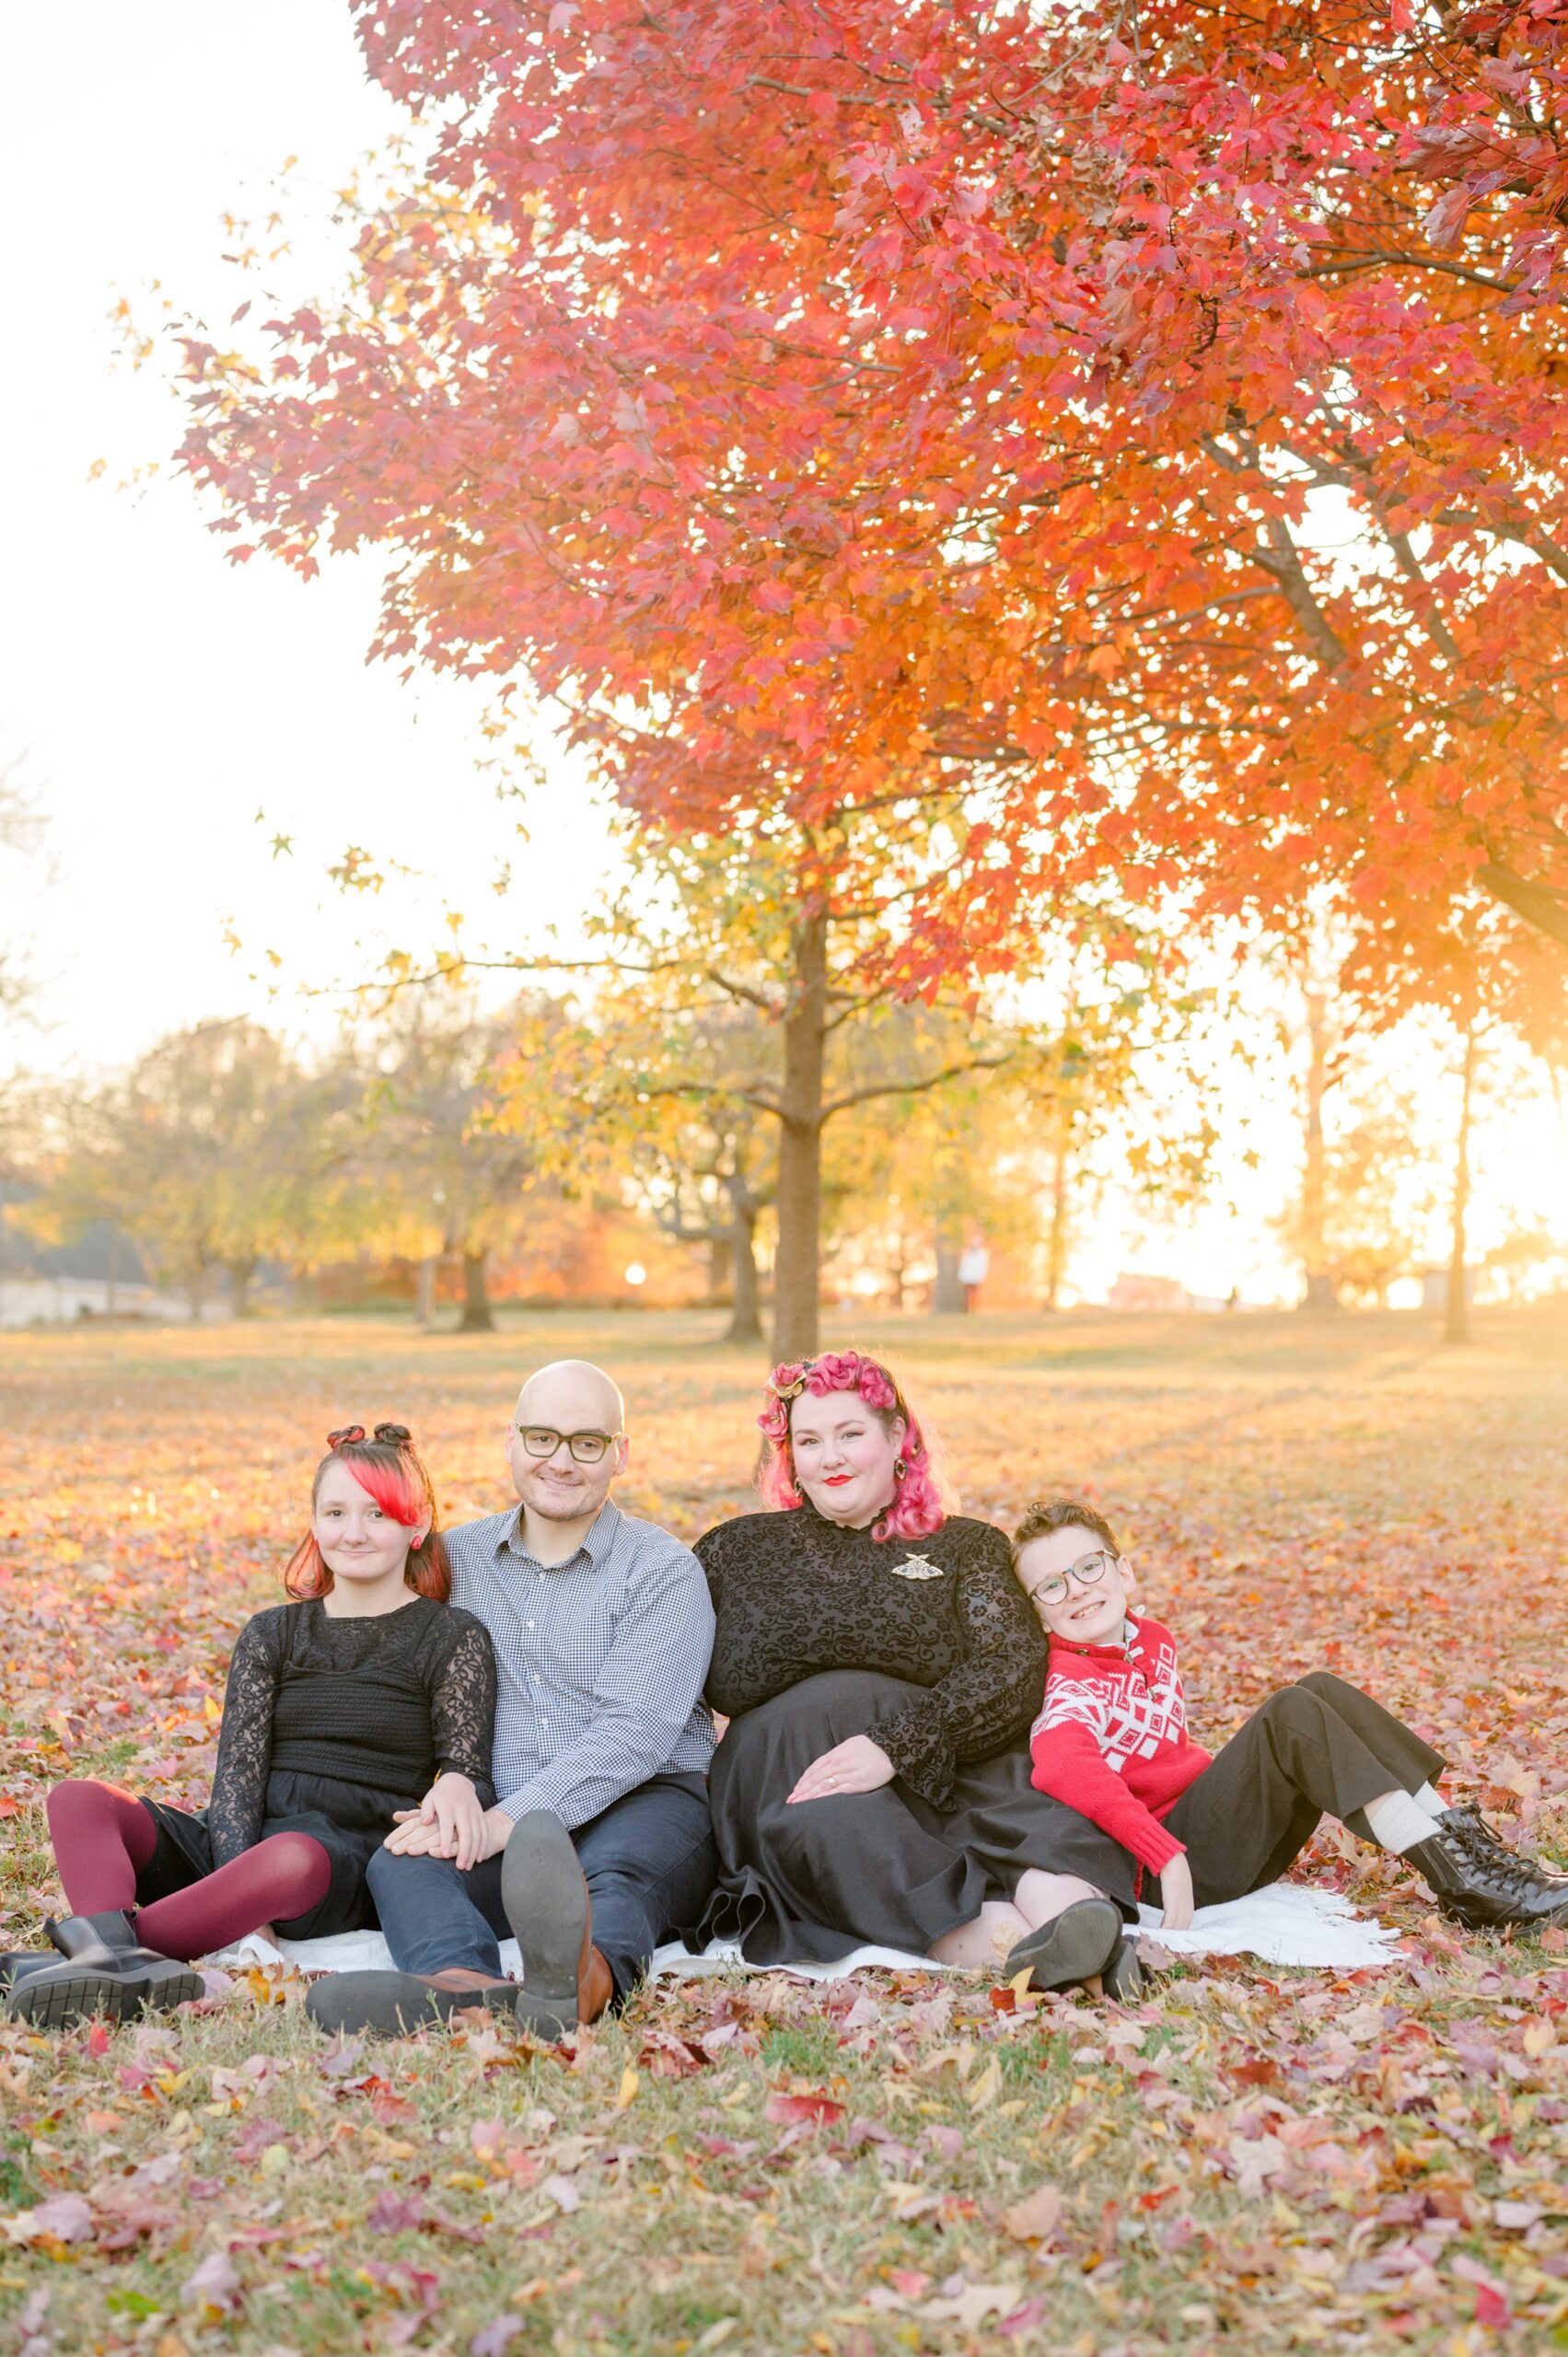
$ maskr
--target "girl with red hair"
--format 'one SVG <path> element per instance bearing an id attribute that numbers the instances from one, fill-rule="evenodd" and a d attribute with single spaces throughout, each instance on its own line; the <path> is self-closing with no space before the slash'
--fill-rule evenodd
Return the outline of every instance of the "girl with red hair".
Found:
<path id="1" fill-rule="evenodd" d="M 10 1960 L 6 2014 L 54 2026 L 100 2011 L 122 2019 L 145 2007 L 168 2009 L 203 1992 L 190 1961 L 266 1926 L 299 1940 L 374 1925 L 365 1868 L 403 1810 L 415 1810 L 439 1771 L 451 1769 L 470 1779 L 488 1806 L 496 1674 L 489 1635 L 476 1618 L 448 1604 L 450 1579 L 429 1474 L 404 1426 L 381 1423 L 368 1439 L 360 1425 L 332 1433 L 313 1479 L 310 1529 L 285 1568 L 289 1602 L 257 1613 L 240 1631 L 231 1657 L 211 1802 L 195 1815 L 91 1779 L 60 1783 L 47 1800 L 51 1833 L 71 1913 L 48 1925 L 52 1949 Z"/>
<path id="2" fill-rule="evenodd" d="M 721 1865 L 720 1889 L 692 1940 L 735 1936 L 750 1962 L 838 1958 L 864 1944 L 886 1945 L 962 1966 L 1029 1968 L 1037 1986 L 1063 1986 L 1103 1976 L 1118 1994 L 1132 1992 L 1138 1966 L 1122 1924 L 1136 1918 L 1126 1853 L 1079 1814 L 1033 1790 L 1028 1738 L 1042 1684 L 1046 1649 L 1038 1619 L 1021 1605 L 1006 1538 L 992 1526 L 954 1514 L 928 1434 L 887 1366 L 853 1350 L 776 1368 L 759 1423 L 765 1441 L 757 1485 L 769 1511 L 722 1523 L 697 1542 L 717 1618 L 707 1700 L 731 1721 L 710 1771 L 710 1800 Z"/>

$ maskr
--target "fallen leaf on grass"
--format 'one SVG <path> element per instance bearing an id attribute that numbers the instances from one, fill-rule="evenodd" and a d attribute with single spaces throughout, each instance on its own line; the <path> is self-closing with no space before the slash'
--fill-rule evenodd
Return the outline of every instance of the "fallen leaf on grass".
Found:
<path id="1" fill-rule="evenodd" d="M 472 2335 L 468 2342 L 468 2357 L 502 2357 L 513 2338 L 524 2328 L 521 2317 L 503 2315 Z"/>
<path id="2" fill-rule="evenodd" d="M 87 2200 L 77 2194 L 66 2193 L 53 2197 L 29 2210 L 20 2212 L 3 2221 L 8 2240 L 18 2245 L 50 2238 L 66 2245 L 91 2239 L 93 2229 L 92 2212 Z"/>
<path id="3" fill-rule="evenodd" d="M 215 2251 L 200 2264 L 182 2287 L 181 2295 L 182 2302 L 219 2315 L 226 2314 L 238 2305 L 241 2288 L 240 2278 L 226 2254 Z"/>
<path id="4" fill-rule="evenodd" d="M 1063 2195 L 1055 2185 L 1046 2182 L 1003 2212 L 1000 2222 L 1005 2231 L 1015 2239 L 1022 2241 L 1049 2239 L 1060 2221 L 1063 2206 Z"/>
<path id="5" fill-rule="evenodd" d="M 834 2123 L 843 2117 L 845 2106 L 825 2094 L 816 2093 L 791 2095 L 775 2093 L 770 2096 L 765 2107 L 765 2116 L 769 2121 L 780 2123 Z"/>
<path id="6" fill-rule="evenodd" d="M 1010 2313 L 1017 2301 L 1017 2286 L 1009 2284 L 966 2285 L 950 2297 L 928 2301 L 919 2312 L 923 2321 L 952 2321 L 967 2331 L 974 2331 L 989 2316 Z"/>

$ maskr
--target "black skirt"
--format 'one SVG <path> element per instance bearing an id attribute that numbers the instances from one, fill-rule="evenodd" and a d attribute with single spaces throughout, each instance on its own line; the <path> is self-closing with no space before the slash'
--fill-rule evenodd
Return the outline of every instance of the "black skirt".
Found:
<path id="1" fill-rule="evenodd" d="M 923 1955 L 945 1933 L 975 1918 L 986 1900 L 1010 1898 L 1021 1875 L 1030 1868 L 1079 1875 L 1115 1899 L 1129 1921 L 1136 1921 L 1132 1863 L 1124 1850 L 1079 1815 L 1033 1789 L 1028 1750 L 1021 1745 L 987 1761 L 959 1767 L 949 1805 L 936 1810 L 897 1780 L 873 1792 L 788 1805 L 785 1797 L 810 1762 L 852 1735 L 875 1732 L 876 1719 L 906 1706 L 915 1689 L 905 1681 L 869 1672 L 842 1671 L 814 1676 L 730 1724 L 710 1770 L 709 1794 L 720 1865 L 719 1887 L 702 1922 L 684 1936 L 697 1949 L 714 1937 L 737 1939 L 748 1962 L 833 1961 L 863 1945 L 883 1945 Z"/>
<path id="2" fill-rule="evenodd" d="M 420 1806 L 420 1796 L 395 1797 L 319 1775 L 274 1770 L 267 1779 L 266 1812 L 257 1840 L 291 1830 L 309 1835 L 322 1846 L 331 1860 L 331 1880 L 325 1897 L 306 1914 L 273 1925 L 278 1933 L 294 1941 L 319 1938 L 379 1926 L 366 1878 L 367 1864 L 394 1825 L 393 1811 Z M 191 1814 L 167 1804 L 143 1800 L 157 1824 L 158 1841 L 152 1859 L 137 1877 L 136 1903 L 146 1906 L 204 1877 L 215 1869 L 205 1810 Z"/>

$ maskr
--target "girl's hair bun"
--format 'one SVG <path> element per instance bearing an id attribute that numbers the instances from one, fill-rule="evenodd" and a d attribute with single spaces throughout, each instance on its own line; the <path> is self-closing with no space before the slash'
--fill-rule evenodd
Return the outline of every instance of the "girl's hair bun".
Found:
<path id="1" fill-rule="evenodd" d="M 406 1447 L 412 1443 L 412 1433 L 408 1428 L 397 1423 L 384 1422 L 377 1425 L 374 1429 L 375 1441 L 395 1447 Z"/>

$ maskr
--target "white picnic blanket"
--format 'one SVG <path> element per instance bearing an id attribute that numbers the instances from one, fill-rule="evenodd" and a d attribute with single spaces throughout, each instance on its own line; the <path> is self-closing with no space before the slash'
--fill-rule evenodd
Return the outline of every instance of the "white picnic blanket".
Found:
<path id="1" fill-rule="evenodd" d="M 1177 1933 L 1161 1930 L 1156 1910 L 1142 1909 L 1140 1928 L 1174 1954 L 1184 1956 L 1250 1954 L 1272 1964 L 1336 1969 L 1387 1967 L 1398 1934 L 1394 1930 L 1359 1913 L 1335 1892 L 1296 1884 L 1277 1883 L 1237 1901 L 1198 1910 L 1191 1931 Z M 704 1974 L 780 1968 L 809 1980 L 827 1981 L 870 1968 L 935 1971 L 948 1969 L 925 1957 L 879 1946 L 863 1946 L 833 1963 L 802 1961 L 771 1968 L 748 1966 L 733 1943 L 715 1942 L 702 1955 L 690 1954 L 679 1943 L 666 1944 L 653 1956 L 652 1975 L 688 1978 Z M 289 1963 L 307 1974 L 391 1968 L 387 1944 L 380 1933 L 364 1932 L 330 1939 L 274 1944 L 253 1934 L 208 1961 L 223 1967 Z M 516 1941 L 501 1943 L 503 1970 L 518 1977 L 522 1967 Z"/>

